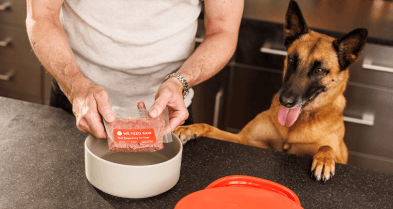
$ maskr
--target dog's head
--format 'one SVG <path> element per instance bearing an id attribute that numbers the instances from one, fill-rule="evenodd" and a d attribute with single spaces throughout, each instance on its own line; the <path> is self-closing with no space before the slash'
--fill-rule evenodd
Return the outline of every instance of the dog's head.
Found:
<path id="1" fill-rule="evenodd" d="M 349 76 L 348 67 L 355 62 L 359 58 L 367 37 L 367 29 L 356 29 L 340 38 L 336 39 L 313 31 L 308 28 L 299 7 L 295 1 L 291 0 L 286 15 L 284 30 L 284 42 L 288 53 L 284 64 L 283 83 L 279 93 L 279 98 L 280 106 L 278 114 L 278 120 L 281 125 L 289 127 L 295 122 L 302 110 L 304 111 L 322 107 L 332 101 L 345 91 L 347 81 Z"/>

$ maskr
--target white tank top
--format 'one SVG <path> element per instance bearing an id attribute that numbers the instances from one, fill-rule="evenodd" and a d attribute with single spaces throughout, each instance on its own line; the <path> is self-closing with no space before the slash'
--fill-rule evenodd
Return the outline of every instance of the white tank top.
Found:
<path id="1" fill-rule="evenodd" d="M 138 100 L 144 101 L 148 109 L 153 104 L 155 96 L 160 85 L 166 75 L 178 69 L 194 50 L 195 45 L 194 40 L 197 28 L 197 19 L 201 11 L 201 2 L 197 0 L 75 0 L 65 0 L 61 12 L 60 18 L 79 66 L 84 75 L 94 83 L 105 88 L 109 96 L 109 101 L 112 106 L 135 107 Z M 193 93 L 192 90 L 185 100 L 186 106 L 190 105 Z"/>

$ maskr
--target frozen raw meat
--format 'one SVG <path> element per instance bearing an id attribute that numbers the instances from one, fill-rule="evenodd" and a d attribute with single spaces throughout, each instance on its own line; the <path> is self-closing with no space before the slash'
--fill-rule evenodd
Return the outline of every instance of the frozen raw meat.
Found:
<path id="1" fill-rule="evenodd" d="M 143 105 L 138 103 L 138 108 L 144 108 L 132 111 L 128 109 L 116 107 L 112 108 L 117 115 L 115 121 L 111 123 L 104 122 L 107 133 L 109 150 L 120 152 L 133 152 L 156 151 L 164 148 L 163 143 L 171 142 L 171 134 L 168 127 L 169 125 L 167 108 L 162 114 L 155 118 L 148 117 L 148 112 Z"/>

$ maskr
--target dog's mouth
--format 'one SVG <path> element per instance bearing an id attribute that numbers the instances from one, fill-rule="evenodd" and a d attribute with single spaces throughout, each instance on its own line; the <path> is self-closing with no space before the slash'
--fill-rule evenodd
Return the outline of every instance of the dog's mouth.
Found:
<path id="1" fill-rule="evenodd" d="M 278 112 L 278 116 L 277 114 L 279 124 L 281 125 L 289 128 L 290 127 L 295 123 L 299 116 L 303 108 L 313 101 L 321 92 L 322 91 L 318 92 L 317 92 L 310 97 L 307 101 L 305 101 L 302 103 L 291 108 L 288 108 L 280 104 L 280 105 Z"/>
<path id="2" fill-rule="evenodd" d="M 278 120 L 279 124 L 283 126 L 288 127 L 292 126 L 295 122 L 300 114 L 302 106 L 301 106 L 294 108 L 288 108 L 281 105 L 280 106 L 278 112 Z"/>

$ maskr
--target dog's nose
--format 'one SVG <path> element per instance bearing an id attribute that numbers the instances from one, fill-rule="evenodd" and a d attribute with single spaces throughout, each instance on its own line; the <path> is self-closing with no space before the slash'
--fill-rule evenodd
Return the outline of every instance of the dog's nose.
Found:
<path id="1" fill-rule="evenodd" d="M 291 108 L 295 106 L 296 102 L 296 98 L 293 96 L 289 96 L 289 97 L 282 95 L 279 98 L 279 100 L 280 104 L 288 108 Z"/>

